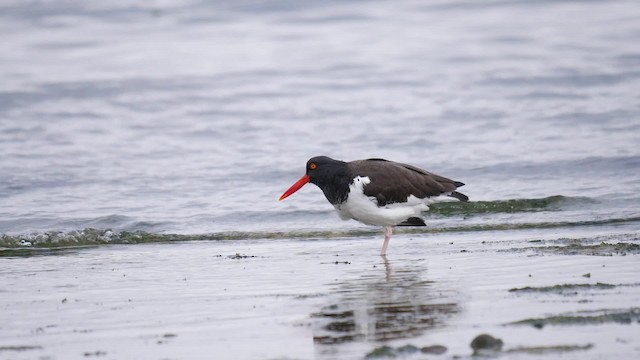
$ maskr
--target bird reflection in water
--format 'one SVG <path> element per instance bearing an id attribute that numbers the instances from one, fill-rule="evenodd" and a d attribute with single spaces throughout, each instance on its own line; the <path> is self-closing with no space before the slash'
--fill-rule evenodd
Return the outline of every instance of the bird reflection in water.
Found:
<path id="1" fill-rule="evenodd" d="M 321 308 L 319 312 L 312 314 L 314 320 L 314 343 L 324 345 L 332 345 L 350 342 L 378 342 L 419 336 L 430 329 L 444 326 L 446 320 L 460 311 L 459 305 L 455 302 L 457 292 L 445 284 L 439 283 L 425 279 L 426 268 L 423 259 L 413 263 L 403 263 L 402 267 L 392 270 L 391 262 L 383 256 L 381 262 L 373 266 L 371 271 L 361 272 L 355 277 L 342 279 L 336 282 L 331 303 Z"/>

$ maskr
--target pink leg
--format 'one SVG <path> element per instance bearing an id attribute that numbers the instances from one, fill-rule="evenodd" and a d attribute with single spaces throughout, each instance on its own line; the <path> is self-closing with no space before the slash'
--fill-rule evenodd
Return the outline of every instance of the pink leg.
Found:
<path id="1" fill-rule="evenodd" d="M 383 245 L 381 252 L 381 256 L 386 256 L 386 252 L 388 245 L 392 232 L 392 227 L 390 226 L 386 226 L 385 233 L 385 237 Z"/>

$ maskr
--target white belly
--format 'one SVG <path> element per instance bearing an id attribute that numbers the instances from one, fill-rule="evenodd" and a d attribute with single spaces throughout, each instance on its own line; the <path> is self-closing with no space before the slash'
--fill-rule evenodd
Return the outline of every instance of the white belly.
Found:
<path id="1" fill-rule="evenodd" d="M 396 225 L 411 217 L 419 217 L 422 212 L 428 210 L 428 199 L 420 199 L 412 195 L 408 197 L 407 202 L 390 204 L 382 207 L 377 207 L 377 200 L 373 197 L 364 196 L 363 190 L 364 186 L 370 183 L 369 177 L 356 177 L 350 186 L 348 198 L 345 202 L 334 206 L 340 216 L 344 220 L 353 219 L 368 225 L 376 225 L 381 226 Z"/>

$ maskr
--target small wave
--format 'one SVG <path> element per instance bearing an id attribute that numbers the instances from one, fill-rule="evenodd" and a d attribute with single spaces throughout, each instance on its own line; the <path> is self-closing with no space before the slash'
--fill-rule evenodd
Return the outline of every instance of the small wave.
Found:
<path id="1" fill-rule="evenodd" d="M 459 202 L 443 202 L 430 205 L 430 211 L 426 214 L 431 215 L 449 216 L 454 215 L 468 215 L 492 213 L 511 213 L 524 212 L 547 211 L 558 211 L 572 206 L 579 205 L 593 204 L 597 202 L 591 198 L 581 197 L 570 197 L 558 195 L 542 198 L 501 200 L 491 201 Z"/>
<path id="2" fill-rule="evenodd" d="M 34 251 L 104 245 L 109 244 L 134 244 L 192 241 L 272 240 L 277 239 L 311 239 L 360 237 L 380 235 L 380 230 L 377 226 L 365 229 L 334 231 L 251 231 L 247 232 L 235 231 L 200 234 L 166 234 L 141 231 L 124 231 L 118 232 L 89 228 L 82 230 L 63 232 L 57 231 L 19 235 L 0 235 L 0 256 L 12 256 L 19 255 L 16 250 L 30 250 Z M 601 219 L 593 220 L 527 223 L 510 223 L 476 224 L 435 227 L 397 228 L 395 233 L 412 234 L 497 231 L 502 231 L 587 226 L 601 226 L 632 223 L 640 222 L 640 216 L 633 217 Z M 24 255 L 35 255 L 31 252 Z"/>
<path id="3" fill-rule="evenodd" d="M 129 244 L 156 243 L 177 241 L 224 240 L 282 239 L 287 238 L 319 238 L 352 237 L 371 235 L 380 232 L 371 230 L 331 231 L 294 231 L 280 232 L 258 231 L 248 232 L 234 231 L 200 234 L 166 234 L 141 231 L 127 231 L 115 232 L 111 230 L 103 230 L 91 228 L 66 232 L 56 231 L 18 235 L 0 235 L 0 251 L 4 248 L 52 248 L 101 245 L 108 244 Z"/>

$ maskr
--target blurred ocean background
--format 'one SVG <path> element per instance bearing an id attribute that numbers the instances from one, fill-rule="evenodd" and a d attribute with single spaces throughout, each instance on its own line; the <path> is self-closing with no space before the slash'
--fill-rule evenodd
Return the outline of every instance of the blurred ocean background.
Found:
<path id="1" fill-rule="evenodd" d="M 30 359 L 362 359 L 381 350 L 410 359 L 424 358 L 424 347 L 436 345 L 444 359 L 472 359 L 470 341 L 483 332 L 503 339 L 508 359 L 639 359 L 640 245 L 640 1 L 437 0 L 429 1 L 194 0 L 96 1 L 0 0 L 0 358 Z M 408 163 L 467 184 L 461 189 L 472 201 L 435 204 L 426 215 L 427 228 L 397 228 L 385 259 L 378 256 L 383 229 L 340 220 L 319 189 L 310 184 L 283 202 L 277 198 L 304 173 L 306 160 L 319 154 L 348 161 L 376 157 Z"/>
<path id="2" fill-rule="evenodd" d="M 223 1 L 0 1 L 0 200 L 0 246 L 53 245 L 58 241 L 77 243 L 109 242 L 123 231 L 160 235 L 254 238 L 311 234 L 315 231 L 344 234 L 378 230 L 353 222 L 341 222 L 319 190 L 310 185 L 286 201 L 277 202 L 279 195 L 303 174 L 306 159 L 321 154 L 344 160 L 378 157 L 409 163 L 468 184 L 462 189 L 475 202 L 464 208 L 446 204 L 428 214 L 429 231 L 496 229 L 503 227 L 621 226 L 637 231 L 640 224 L 640 4 L 636 1 Z"/>

